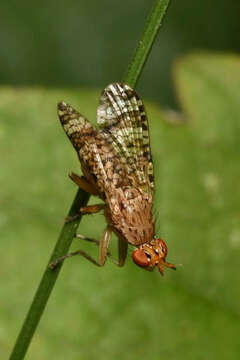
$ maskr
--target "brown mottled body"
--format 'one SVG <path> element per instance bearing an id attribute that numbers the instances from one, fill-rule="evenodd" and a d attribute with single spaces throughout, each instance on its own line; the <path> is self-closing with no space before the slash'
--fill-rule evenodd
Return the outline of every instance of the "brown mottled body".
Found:
<path id="1" fill-rule="evenodd" d="M 105 213 L 107 221 L 112 230 L 125 239 L 132 245 L 139 245 L 152 240 L 154 233 L 154 226 L 152 214 L 152 196 L 146 193 L 142 190 L 133 186 L 119 157 L 115 152 L 113 146 L 109 143 L 95 130 L 93 126 L 76 111 L 68 105 L 61 103 L 59 105 L 60 115 L 60 119 L 66 132 L 70 139 L 78 154 L 84 176 L 95 188 L 100 198 L 106 202 Z M 80 123 L 75 122 L 80 119 Z"/>
<path id="2" fill-rule="evenodd" d="M 152 209 L 154 183 L 153 172 L 153 165 L 151 155 L 147 118 L 143 104 L 136 92 L 127 85 L 118 83 L 110 85 L 103 91 L 98 109 L 98 124 L 100 129 L 97 131 L 88 120 L 67 104 L 63 102 L 59 103 L 58 110 L 59 117 L 65 131 L 77 152 L 81 165 L 84 177 L 80 178 L 75 174 L 70 175 L 74 182 L 85 190 L 100 197 L 106 205 L 98 205 L 84 208 L 83 213 L 92 213 L 104 208 L 105 217 L 108 225 L 99 243 L 100 253 L 99 262 L 90 260 L 98 265 L 103 265 L 106 259 L 111 231 L 115 232 L 119 238 L 120 258 L 118 264 L 123 265 L 126 255 L 128 243 L 134 245 L 136 249 L 133 254 L 133 259 L 136 264 L 149 270 L 158 265 L 160 272 L 163 273 L 162 265 L 174 268 L 174 266 L 165 262 L 167 250 L 166 244 L 160 239 L 155 239 L 155 232 Z M 88 255 L 83 255 L 81 250 L 79 253 L 89 259 Z"/>

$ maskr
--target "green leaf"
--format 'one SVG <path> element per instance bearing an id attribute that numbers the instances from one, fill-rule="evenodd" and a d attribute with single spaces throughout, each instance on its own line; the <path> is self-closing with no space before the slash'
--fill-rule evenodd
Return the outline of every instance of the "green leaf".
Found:
<path id="1" fill-rule="evenodd" d="M 178 218 L 187 217 L 183 221 L 185 235 L 182 239 L 185 249 L 185 254 L 189 253 L 189 245 L 192 249 L 191 260 L 189 256 L 188 259 L 190 268 L 185 280 L 199 293 L 210 300 L 232 311 L 237 315 L 240 311 L 240 289 L 237 285 L 238 281 L 238 269 L 240 250 L 240 221 L 239 214 L 240 194 L 238 190 L 239 186 L 240 170 L 239 162 L 240 148 L 240 58 L 233 56 L 201 54 L 187 57 L 177 64 L 176 73 L 177 92 L 186 115 L 188 135 L 179 141 L 180 146 L 184 146 L 184 150 L 179 150 L 181 157 L 181 170 L 182 178 L 176 173 L 178 180 L 176 187 L 183 210 Z"/>
<path id="2" fill-rule="evenodd" d="M 79 256 L 66 261 L 37 333 L 32 342 L 26 359 L 109 359 L 170 358 L 181 359 L 238 359 L 240 350 L 239 337 L 239 302 L 238 269 L 240 246 L 239 205 L 239 130 L 240 98 L 239 59 L 232 57 L 203 55 L 189 56 L 178 62 L 175 72 L 177 91 L 180 96 L 186 122 L 172 124 L 173 115 L 161 111 L 156 105 L 146 104 L 150 125 L 156 177 L 156 189 L 155 204 L 158 233 L 165 239 L 169 249 L 168 261 L 184 264 L 178 267 L 177 272 L 166 271 L 164 278 L 157 273 L 148 273 L 134 265 L 129 255 L 126 266 L 121 269 L 108 261 L 104 268 L 98 269 Z M 1 88 L 0 93 L 0 151 L 2 156 L 0 180 L 0 191 L 1 207 L 0 213 L 1 247 L 1 328 L 0 334 L 2 358 L 8 356 L 34 293 L 76 189 L 66 175 L 71 170 L 80 173 L 77 157 L 58 122 L 56 114 L 56 103 L 62 99 L 68 102 L 94 122 L 100 91 L 76 90 L 20 89 Z M 81 224 L 81 233 L 98 239 L 106 224 L 103 215 L 85 216 Z M 83 244 L 76 239 L 72 250 L 82 248 L 96 256 L 98 250 L 91 244 Z M 112 253 L 116 252 L 116 242 L 113 238 Z M 93 196 L 90 203 L 97 202 Z"/>

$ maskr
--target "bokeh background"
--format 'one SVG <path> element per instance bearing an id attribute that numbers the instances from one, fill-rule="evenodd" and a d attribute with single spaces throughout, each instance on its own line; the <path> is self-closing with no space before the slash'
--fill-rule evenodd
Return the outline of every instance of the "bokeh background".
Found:
<path id="1" fill-rule="evenodd" d="M 240 351 L 240 293 L 238 272 L 240 249 L 239 203 L 240 69 L 239 53 L 240 5 L 239 0 L 214 0 L 210 1 L 172 0 L 167 16 L 138 84 L 138 91 L 146 101 L 149 118 L 156 179 L 155 215 L 157 219 L 157 230 L 165 239 L 169 248 L 169 261 L 179 264 L 177 272 L 167 271 L 163 279 L 158 273 L 144 272 L 132 263 L 130 255 L 124 268 L 118 269 L 109 260 L 102 270 L 78 257 L 69 260 L 64 266 L 26 357 L 30 360 L 55 359 L 109 359 L 172 358 L 178 360 L 238 360 Z M 0 3 L 0 156 L 1 160 L 0 179 L 1 286 L 0 295 L 0 358 L 7 358 L 13 345 L 76 191 L 75 187 L 66 176 L 70 169 L 79 173 L 79 165 L 76 155 L 57 121 L 56 104 L 61 98 L 71 103 L 94 122 L 100 90 L 112 81 L 121 80 L 142 31 L 154 0 L 107 1 L 45 0 L 38 2 L 8 0 Z M 79 232 L 98 239 L 104 227 L 104 217 L 100 214 L 83 218 Z M 72 249 L 83 248 L 96 257 L 96 248 L 75 240 Z M 111 250 L 116 256 L 116 241 L 112 241 Z M 170 112 L 165 110 L 174 109 L 178 112 Z M 92 196 L 91 203 L 97 202 Z"/>
<path id="2" fill-rule="evenodd" d="M 122 1 L 96 0 L 82 1 L 73 0 L 65 1 L 44 0 L 40 2 L 10 0 L 0 2 L 0 37 L 1 45 L 0 68 L 0 83 L 18 85 L 45 85 L 53 87 L 66 86 L 98 86 L 102 89 L 108 83 L 121 79 L 142 31 L 146 18 L 154 0 L 138 0 Z M 171 76 L 171 67 L 175 58 L 187 52 L 201 49 L 217 51 L 238 52 L 240 45 L 239 41 L 240 25 L 239 17 L 240 11 L 240 2 L 236 0 L 205 0 L 199 1 L 183 0 L 179 1 L 173 0 L 168 11 L 167 19 L 158 37 L 139 83 L 140 92 L 162 104 L 171 105 L 176 105 Z"/>

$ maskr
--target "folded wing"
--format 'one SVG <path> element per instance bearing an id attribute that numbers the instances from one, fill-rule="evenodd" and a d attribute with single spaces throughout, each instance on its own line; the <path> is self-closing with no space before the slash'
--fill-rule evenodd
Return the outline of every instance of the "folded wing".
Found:
<path id="1" fill-rule="evenodd" d="M 142 101 L 134 90 L 126 84 L 115 83 L 109 85 L 102 93 L 97 113 L 97 120 L 99 127 L 99 133 L 107 142 L 111 144 L 123 163 L 129 178 L 134 186 L 142 188 L 146 192 L 152 194 L 154 187 L 153 165 L 152 160 L 150 145 L 148 122 L 144 106 Z"/>

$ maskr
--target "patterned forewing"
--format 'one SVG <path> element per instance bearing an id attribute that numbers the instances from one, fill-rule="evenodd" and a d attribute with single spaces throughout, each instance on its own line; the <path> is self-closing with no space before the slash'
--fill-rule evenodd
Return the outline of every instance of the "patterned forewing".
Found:
<path id="1" fill-rule="evenodd" d="M 87 119 L 68 104 L 61 102 L 58 105 L 58 114 L 63 127 L 78 154 L 84 175 L 92 184 L 96 186 L 99 191 L 100 195 L 104 198 L 107 190 L 111 184 L 117 187 L 130 185 L 126 175 L 125 169 L 114 149 L 96 130 Z"/>
<path id="2" fill-rule="evenodd" d="M 97 113 L 97 119 L 100 130 L 99 133 L 109 144 L 112 144 L 116 152 L 119 156 L 126 169 L 129 178 L 134 186 L 142 188 L 146 192 L 152 194 L 154 187 L 153 166 L 150 145 L 148 122 L 144 106 L 142 101 L 134 90 L 125 84 L 116 83 L 108 86 L 102 93 Z"/>

